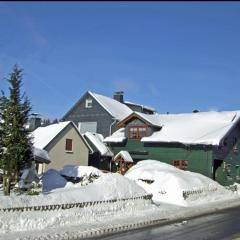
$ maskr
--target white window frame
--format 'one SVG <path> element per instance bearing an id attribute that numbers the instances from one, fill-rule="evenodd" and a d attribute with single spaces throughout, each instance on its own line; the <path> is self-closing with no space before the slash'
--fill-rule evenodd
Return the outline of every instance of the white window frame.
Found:
<path id="1" fill-rule="evenodd" d="M 81 127 L 83 127 L 80 125 L 86 125 L 84 126 L 85 128 L 87 124 L 92 125 L 92 126 L 94 129 L 94 131 L 90 131 L 90 129 L 86 130 L 94 133 L 98 132 L 97 131 L 97 122 L 78 122 L 78 128 L 80 133 L 82 134 L 86 132 L 87 131 L 82 131 Z"/>
<path id="2" fill-rule="evenodd" d="M 91 98 L 87 98 L 85 101 L 85 108 L 92 108 L 92 106 L 93 102 Z"/>

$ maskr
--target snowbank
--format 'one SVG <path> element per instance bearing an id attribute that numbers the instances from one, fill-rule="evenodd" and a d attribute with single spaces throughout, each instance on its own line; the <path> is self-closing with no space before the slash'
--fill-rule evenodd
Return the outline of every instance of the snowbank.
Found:
<path id="1" fill-rule="evenodd" d="M 108 173 L 103 174 L 97 179 L 92 183 L 87 184 L 89 185 L 82 186 L 81 183 L 74 184 L 66 181 L 66 179 L 62 177 L 58 171 L 51 169 L 46 172 L 43 176 L 42 180 L 43 186 L 43 190 L 48 192 L 47 194 L 43 194 L 36 196 L 30 196 L 22 195 L 17 197 L 13 196 L 5 197 L 7 196 L 0 196 L 0 208 L 28 206 L 47 205 L 70 203 L 74 203 L 96 201 L 108 200 L 126 198 L 130 198 L 143 196 L 147 194 L 143 188 L 142 188 L 133 181 L 117 173 Z M 90 173 L 92 169 L 94 173 L 95 172 L 100 171 L 91 167 L 86 167 L 86 172 Z"/>
<path id="2" fill-rule="evenodd" d="M 153 194 L 153 200 L 155 203 L 166 202 L 166 203 L 180 205 L 185 206 L 193 204 L 197 204 L 203 201 L 212 201 L 219 200 L 224 198 L 224 196 L 229 197 L 232 193 L 216 182 L 211 179 L 200 174 L 182 170 L 178 169 L 171 165 L 154 160 L 145 160 L 139 162 L 129 170 L 124 176 L 128 178 L 136 181 L 137 184 L 145 189 L 149 193 Z"/>
<path id="3" fill-rule="evenodd" d="M 103 175 L 102 171 L 99 170 L 99 169 L 89 166 L 81 166 L 69 165 L 65 165 L 63 169 L 59 171 L 60 174 L 65 176 L 77 178 L 78 176 L 78 178 L 82 177 L 86 175 L 89 176 L 90 174 L 94 174 L 99 176 Z"/>

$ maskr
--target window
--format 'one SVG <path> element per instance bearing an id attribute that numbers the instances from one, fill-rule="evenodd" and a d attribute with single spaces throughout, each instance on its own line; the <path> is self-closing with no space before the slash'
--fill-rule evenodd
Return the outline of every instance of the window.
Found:
<path id="1" fill-rule="evenodd" d="M 73 143 L 72 145 L 73 141 L 72 139 L 66 139 L 65 150 L 68 151 L 72 151 L 73 149 Z"/>
<path id="2" fill-rule="evenodd" d="M 173 166 L 175 166 L 175 167 L 183 170 L 187 169 L 188 163 L 188 161 L 186 160 L 174 160 L 173 162 Z"/>
<path id="3" fill-rule="evenodd" d="M 129 130 L 128 133 L 129 140 L 130 139 L 141 139 L 141 138 L 146 136 L 147 132 L 147 127 L 145 126 L 130 126 L 128 130 Z"/>
<path id="4" fill-rule="evenodd" d="M 92 99 L 86 99 L 85 104 L 85 108 L 92 108 Z"/>
<path id="5" fill-rule="evenodd" d="M 80 133 L 90 132 L 95 133 L 97 132 L 97 122 L 80 122 L 79 121 L 78 126 Z"/>

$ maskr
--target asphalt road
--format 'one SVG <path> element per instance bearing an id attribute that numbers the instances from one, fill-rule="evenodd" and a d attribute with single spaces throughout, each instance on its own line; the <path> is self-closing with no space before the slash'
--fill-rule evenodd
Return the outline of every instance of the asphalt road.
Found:
<path id="1" fill-rule="evenodd" d="M 155 240 L 159 239 L 164 240 L 172 240 L 170 239 L 179 240 L 210 240 L 240 240 L 240 207 L 226 210 L 213 214 L 207 216 L 203 216 L 191 219 L 187 219 L 181 222 L 174 223 L 169 225 L 149 227 L 131 231 L 119 233 L 102 237 L 95 238 L 93 239 L 110 240 L 124 240 L 128 239 L 135 240 Z"/>

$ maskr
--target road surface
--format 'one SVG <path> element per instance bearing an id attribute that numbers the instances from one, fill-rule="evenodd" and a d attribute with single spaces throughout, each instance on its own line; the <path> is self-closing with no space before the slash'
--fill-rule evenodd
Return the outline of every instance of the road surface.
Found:
<path id="1" fill-rule="evenodd" d="M 203 216 L 191 219 L 187 219 L 181 222 L 174 223 L 169 225 L 161 226 L 148 227 L 137 230 L 119 233 L 112 235 L 105 236 L 92 239 L 111 240 L 125 240 L 129 239 L 134 240 L 172 240 L 170 239 L 179 240 L 234 240 L 240 240 L 240 207 L 237 207 L 206 216 Z"/>

